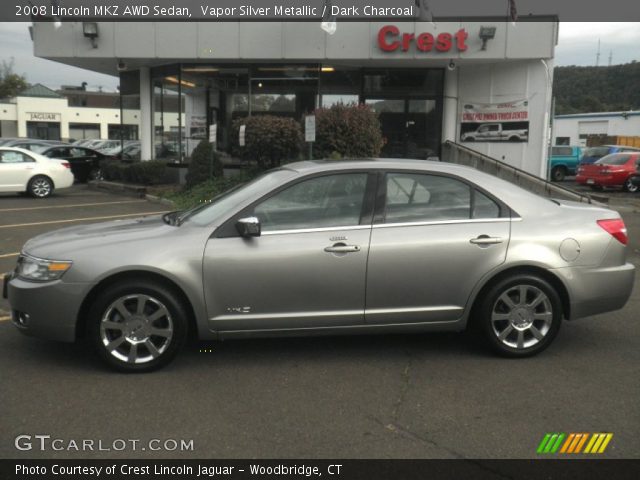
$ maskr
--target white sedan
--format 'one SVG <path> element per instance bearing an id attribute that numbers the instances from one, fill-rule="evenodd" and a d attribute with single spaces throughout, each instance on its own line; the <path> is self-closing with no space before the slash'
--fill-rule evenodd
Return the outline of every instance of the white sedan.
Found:
<path id="1" fill-rule="evenodd" d="M 0 192 L 27 192 L 37 198 L 44 198 L 50 196 L 55 189 L 69 188 L 73 184 L 74 178 L 68 161 L 55 159 L 51 159 L 31 151 L 19 148 L 0 147 Z"/>

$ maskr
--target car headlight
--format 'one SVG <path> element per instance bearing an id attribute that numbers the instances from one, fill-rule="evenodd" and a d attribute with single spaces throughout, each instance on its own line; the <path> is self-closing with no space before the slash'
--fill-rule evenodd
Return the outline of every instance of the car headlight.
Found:
<path id="1" fill-rule="evenodd" d="M 16 270 L 17 276 L 25 280 L 34 281 L 50 281 L 60 279 L 64 273 L 70 269 L 72 265 L 72 261 L 60 261 L 36 258 L 28 255 L 22 254 L 19 258 Z"/>

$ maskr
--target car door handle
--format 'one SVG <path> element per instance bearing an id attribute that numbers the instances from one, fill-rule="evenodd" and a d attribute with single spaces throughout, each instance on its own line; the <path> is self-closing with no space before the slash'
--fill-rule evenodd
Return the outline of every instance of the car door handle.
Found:
<path id="1" fill-rule="evenodd" d="M 487 235 L 481 235 L 477 237 L 470 239 L 470 243 L 478 245 L 489 245 L 503 243 L 504 239 L 500 237 L 491 237 Z"/>
<path id="2" fill-rule="evenodd" d="M 324 249 L 325 252 L 332 253 L 347 253 L 356 252 L 360 251 L 360 246 L 356 245 L 336 244 L 335 245 L 326 247 Z"/>

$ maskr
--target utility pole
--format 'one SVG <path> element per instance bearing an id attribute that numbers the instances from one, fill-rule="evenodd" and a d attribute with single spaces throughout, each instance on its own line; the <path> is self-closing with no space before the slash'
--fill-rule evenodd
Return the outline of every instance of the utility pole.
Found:
<path id="1" fill-rule="evenodd" d="M 610 52 L 608 60 L 608 66 L 610 67 L 612 64 L 612 50 L 610 50 Z"/>
<path id="2" fill-rule="evenodd" d="M 600 55 L 600 51 L 601 43 L 600 39 L 598 39 L 598 45 L 596 57 L 596 67 L 599 66 Z"/>

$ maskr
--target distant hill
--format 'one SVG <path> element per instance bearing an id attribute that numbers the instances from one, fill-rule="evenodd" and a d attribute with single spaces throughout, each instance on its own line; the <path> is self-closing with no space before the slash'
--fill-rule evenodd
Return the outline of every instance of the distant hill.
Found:
<path id="1" fill-rule="evenodd" d="M 554 72 L 554 95 L 556 99 L 555 111 L 556 115 L 564 114 L 594 112 L 632 110 L 640 110 L 640 62 L 634 61 L 628 64 L 599 67 L 585 67 L 573 66 L 555 67 Z"/>

